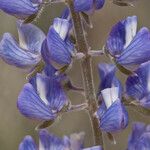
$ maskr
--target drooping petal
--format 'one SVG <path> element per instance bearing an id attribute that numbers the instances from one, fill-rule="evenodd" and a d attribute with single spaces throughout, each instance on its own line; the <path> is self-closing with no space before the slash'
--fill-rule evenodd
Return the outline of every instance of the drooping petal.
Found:
<path id="1" fill-rule="evenodd" d="M 143 27 L 136 35 L 130 44 L 122 53 L 116 60 L 117 63 L 126 67 L 135 65 L 139 65 L 145 62 L 150 60 L 150 32 L 147 28 Z"/>
<path id="2" fill-rule="evenodd" d="M 137 25 L 137 17 L 135 16 L 131 16 L 133 17 L 127 17 L 126 19 L 119 22 L 114 26 L 113 27 L 110 33 L 106 44 L 106 48 L 111 55 L 114 56 L 120 55 L 123 50 L 129 45 L 136 33 Z"/>
<path id="3" fill-rule="evenodd" d="M 63 41 L 59 35 L 54 29 L 55 28 L 50 28 L 47 39 L 48 50 L 49 50 L 48 52 L 51 60 L 59 64 L 64 65 L 69 65 L 71 62 L 72 56 L 71 51 L 73 51 L 73 45 L 70 44 L 65 42 L 66 41 Z"/>
<path id="4" fill-rule="evenodd" d="M 32 52 L 24 50 L 25 49 L 20 48 L 18 44 L 12 36 L 11 34 L 7 33 L 5 33 L 2 38 L 2 39 L 0 43 L 0 57 L 7 63 L 11 65 L 13 65 L 17 67 L 23 68 L 32 67 L 37 64 L 40 60 L 40 55 L 36 54 L 33 54 Z"/>
<path id="5" fill-rule="evenodd" d="M 52 134 L 49 134 L 47 131 L 43 130 L 42 131 L 41 130 L 39 134 L 40 138 L 40 142 L 39 149 L 44 150 L 65 150 L 65 147 L 67 150 L 68 146 L 69 145 L 65 145 L 65 144 L 63 140 L 63 139 L 57 137 Z"/>
<path id="6" fill-rule="evenodd" d="M 102 116 L 99 116 L 100 120 L 100 126 L 101 130 L 102 130 L 106 132 L 116 132 L 121 130 L 125 128 L 128 124 L 128 114 L 124 106 L 122 105 L 120 100 L 119 99 L 115 101 L 106 111 Z M 101 109 L 100 107 L 99 109 Z"/>
<path id="7" fill-rule="evenodd" d="M 0 0 L 0 9 L 9 14 L 18 17 L 16 18 L 25 19 L 26 17 L 30 17 L 29 16 L 37 13 L 39 8 L 39 4 L 34 3 L 30 0 Z"/>
<path id="8" fill-rule="evenodd" d="M 18 98 L 17 105 L 18 108 L 21 113 L 25 116 L 32 119 L 43 120 L 52 120 L 56 117 L 56 113 L 53 113 L 49 106 L 44 103 L 44 102 L 39 96 L 36 92 L 36 91 L 30 83 L 27 83 L 23 88 Z"/>
<path id="9" fill-rule="evenodd" d="M 22 24 L 22 22 L 20 21 L 17 22 L 17 26 L 19 37 L 20 48 L 21 46 L 22 48 L 34 53 L 40 53 L 41 49 L 41 46 L 43 42 L 46 37 L 42 30 L 35 26 L 36 25 L 30 24 Z"/>
<path id="10" fill-rule="evenodd" d="M 149 124 L 147 127 L 145 124 L 141 123 L 137 122 L 139 123 L 134 123 L 132 127 L 132 132 L 130 136 L 129 135 L 128 146 L 128 150 L 145 150 L 149 149 L 150 145 L 150 135 Z"/>
<path id="11" fill-rule="evenodd" d="M 17 150 L 38 150 L 34 140 L 33 140 L 31 136 L 26 136 L 21 143 L 20 142 L 19 149 Z"/>

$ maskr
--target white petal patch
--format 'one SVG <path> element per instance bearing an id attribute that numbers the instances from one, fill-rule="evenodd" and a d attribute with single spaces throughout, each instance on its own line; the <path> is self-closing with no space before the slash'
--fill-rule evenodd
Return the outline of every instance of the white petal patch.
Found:
<path id="1" fill-rule="evenodd" d="M 53 26 L 55 30 L 60 36 L 64 41 L 68 33 L 70 24 L 68 20 L 66 19 L 55 18 L 54 21 Z"/>
<path id="2" fill-rule="evenodd" d="M 89 148 L 85 148 L 82 150 L 101 150 L 101 146 L 94 146 Z"/>
<path id="3" fill-rule="evenodd" d="M 25 40 L 25 38 L 22 32 L 21 31 L 20 26 L 22 25 L 19 26 L 18 24 L 18 29 L 19 43 L 20 47 L 24 49 L 24 50 L 28 50 L 28 48 L 27 44 Z"/>
<path id="4" fill-rule="evenodd" d="M 41 141 L 39 139 L 39 150 L 45 150 L 45 149 Z"/>
<path id="5" fill-rule="evenodd" d="M 61 27 L 61 19 L 57 18 L 54 19 L 53 27 L 58 34 L 59 34 Z"/>
<path id="6" fill-rule="evenodd" d="M 131 16 L 133 17 L 128 17 L 125 22 L 125 38 L 126 42 L 124 46 L 125 49 L 131 42 L 136 34 L 137 30 L 137 17 L 135 16 Z"/>
<path id="7" fill-rule="evenodd" d="M 37 92 L 38 92 L 40 97 L 45 104 L 48 105 L 49 103 L 46 97 L 46 90 L 47 92 L 45 82 L 43 81 L 41 77 L 37 76 L 36 78 Z"/>
<path id="8" fill-rule="evenodd" d="M 105 104 L 107 108 L 107 109 L 118 99 L 119 95 L 119 88 L 118 87 L 114 87 L 112 88 L 108 88 L 101 91 L 103 99 L 104 99 Z"/>

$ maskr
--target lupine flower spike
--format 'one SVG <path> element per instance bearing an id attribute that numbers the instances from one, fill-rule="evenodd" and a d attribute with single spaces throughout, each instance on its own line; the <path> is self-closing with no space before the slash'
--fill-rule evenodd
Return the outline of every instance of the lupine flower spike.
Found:
<path id="1" fill-rule="evenodd" d="M 120 21 L 113 26 L 102 50 L 93 50 L 90 46 L 87 34 L 87 25 L 93 28 L 90 17 L 98 10 L 102 9 L 106 0 L 0 0 L 0 10 L 20 20 L 17 21 L 18 41 L 9 33 L 4 33 L 1 38 L 0 43 L 0 58 L 8 64 L 25 70 L 29 73 L 27 77 L 27 82 L 23 87 L 18 97 L 17 104 L 18 109 L 23 116 L 40 122 L 35 129 L 39 134 L 39 142 L 38 146 L 31 136 L 27 135 L 21 142 L 19 146 L 19 150 L 106 150 L 104 146 L 105 142 L 103 138 L 103 131 L 112 142 L 116 143 L 113 134 L 122 131 L 128 126 L 129 118 L 128 113 L 124 105 L 129 106 L 145 115 L 150 114 L 150 32 L 148 28 L 143 27 L 137 32 L 137 16 L 130 16 Z M 84 146 L 84 133 L 76 133 L 61 138 L 49 133 L 44 129 L 50 126 L 63 115 L 75 111 L 83 111 L 87 111 L 89 115 L 89 119 L 91 123 L 93 134 L 93 146 L 87 147 Z M 142 123 L 135 123 L 132 128 L 132 132 L 129 137 L 127 150 L 150 150 L 150 125 L 146 125 Z M 37 18 L 45 6 L 54 3 L 63 3 L 67 6 L 59 17 L 54 18 L 53 22 L 49 28 L 48 32 L 44 35 L 43 31 L 31 23 Z M 100 63 L 98 67 L 100 81 L 96 98 L 95 93 L 94 78 L 92 70 L 92 61 L 93 57 L 98 57 L 104 54 L 110 58 L 114 64 Z M 69 69 L 73 66 L 75 60 L 80 60 L 84 89 L 81 87 L 76 87 L 72 84 L 70 76 L 68 74 Z M 84 95 L 84 103 L 73 105 L 68 94 L 69 90 L 77 91 Z M 126 91 L 116 75 L 117 68 L 128 76 L 126 82 Z M 120 6 L 132 6 L 136 0 L 112 0 L 113 3 Z"/>

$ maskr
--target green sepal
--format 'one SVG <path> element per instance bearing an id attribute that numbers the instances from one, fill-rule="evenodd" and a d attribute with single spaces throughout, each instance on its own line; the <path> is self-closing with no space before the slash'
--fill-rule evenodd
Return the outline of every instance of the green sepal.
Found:
<path id="1" fill-rule="evenodd" d="M 135 73 L 133 72 L 130 70 L 129 70 L 121 65 L 119 64 L 114 60 L 116 67 L 123 73 L 129 76 L 129 75 L 133 75 Z"/>
<path id="2" fill-rule="evenodd" d="M 46 128 L 52 125 L 55 121 L 53 120 L 47 120 L 49 121 L 44 121 L 36 126 L 35 130 L 45 129 Z"/>
<path id="3" fill-rule="evenodd" d="M 130 2 L 123 0 L 113 0 L 113 3 L 119 6 L 133 6 L 131 7 L 135 6 Z"/>
<path id="4" fill-rule="evenodd" d="M 36 75 L 37 73 L 41 73 L 43 70 L 45 66 L 45 64 L 43 60 L 41 60 L 34 68 L 32 72 L 28 74 L 26 78 L 29 79 L 30 79 Z"/>
<path id="5" fill-rule="evenodd" d="M 38 15 L 38 13 L 36 13 L 31 15 L 22 22 L 25 24 L 26 24 L 30 23 L 34 21 Z"/>

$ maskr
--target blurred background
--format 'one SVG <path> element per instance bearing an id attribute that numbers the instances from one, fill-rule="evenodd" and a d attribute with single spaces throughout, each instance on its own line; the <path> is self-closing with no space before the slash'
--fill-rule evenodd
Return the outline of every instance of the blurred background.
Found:
<path id="1" fill-rule="evenodd" d="M 6 64 L 0 59 L 0 150 L 17 150 L 20 142 L 25 135 L 32 135 L 36 139 L 38 144 L 38 134 L 34 129 L 37 123 L 22 116 L 17 109 L 16 104 L 17 98 L 20 91 L 23 86 L 27 81 L 25 80 L 26 74 L 23 70 L 10 66 Z M 89 38 L 89 42 L 92 49 L 101 49 L 105 42 L 108 34 L 112 26 L 119 20 L 124 18 L 130 15 L 138 15 L 138 29 L 142 26 L 146 26 L 150 29 L 150 18 L 149 14 L 150 8 L 150 0 L 139 0 L 135 5 L 135 7 L 119 7 L 113 4 L 111 0 L 106 0 L 106 4 L 102 10 L 98 11 L 91 17 L 93 22 L 94 28 L 90 30 L 88 34 Z M 93 144 L 91 128 L 88 116 L 85 112 L 76 112 L 64 115 L 60 120 L 55 123 L 52 127 L 48 128 L 49 131 L 59 136 L 68 135 L 72 133 L 77 132 L 83 131 L 86 133 L 85 140 L 85 145 L 90 146 Z M 114 135 L 118 144 L 114 145 L 113 146 L 104 134 L 106 150 L 125 150 L 127 144 L 128 136 L 131 130 L 131 123 L 135 121 L 143 121 L 150 124 L 150 118 L 140 115 L 129 109 L 130 117 L 130 123 L 127 129 L 120 133 Z M 59 16 L 65 5 L 60 4 L 56 4 L 46 7 L 41 16 L 35 23 L 37 25 L 46 33 L 48 29 L 51 24 L 54 17 Z M 17 38 L 16 22 L 15 18 L 4 13 L 0 11 L 0 33 L 1 37 L 5 32 L 10 32 Z M 78 86 L 82 86 L 82 79 L 81 74 L 79 70 L 79 62 L 75 62 L 73 67 L 70 71 L 69 74 L 74 83 Z M 95 88 L 99 87 L 98 86 L 99 78 L 98 80 L 97 64 L 103 61 L 108 62 L 107 58 L 103 57 L 93 58 L 93 71 L 95 84 Z M 82 102 L 83 97 L 77 93 L 69 92 L 68 95 L 73 104 L 77 104 Z M 122 74 L 118 72 L 118 77 L 123 81 L 127 78 Z"/>

